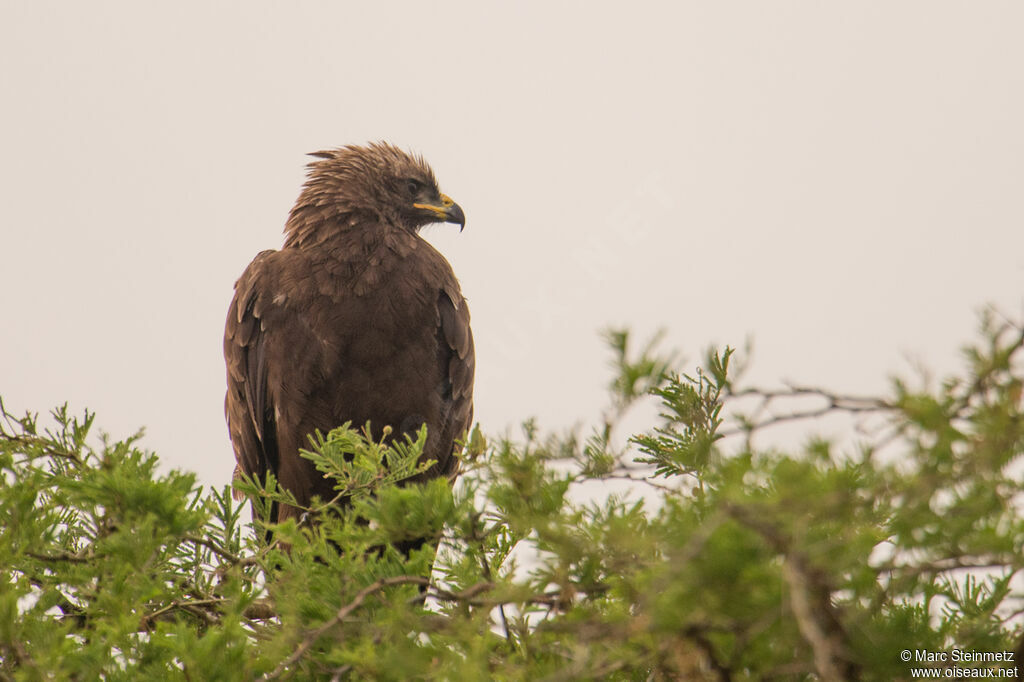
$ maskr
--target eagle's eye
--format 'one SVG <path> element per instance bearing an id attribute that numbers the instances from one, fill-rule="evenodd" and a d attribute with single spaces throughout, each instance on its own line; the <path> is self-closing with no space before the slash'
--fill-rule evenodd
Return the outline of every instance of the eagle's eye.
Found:
<path id="1" fill-rule="evenodd" d="M 421 188 L 421 184 L 415 180 L 407 180 L 407 188 L 410 194 L 414 196 L 418 194 Z"/>

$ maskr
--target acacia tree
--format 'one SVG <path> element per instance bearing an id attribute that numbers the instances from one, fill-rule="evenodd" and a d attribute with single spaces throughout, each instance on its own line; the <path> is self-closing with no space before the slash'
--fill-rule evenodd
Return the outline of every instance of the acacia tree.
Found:
<path id="1" fill-rule="evenodd" d="M 654 343 L 632 353 L 627 332 L 608 334 L 615 361 L 610 407 L 591 431 L 549 435 L 527 421 L 521 436 L 487 439 L 475 430 L 466 441 L 459 481 L 400 485 L 430 463 L 418 463 L 425 436 L 389 448 L 346 426 L 314 438 L 307 456 L 336 481 L 337 499 L 316 502 L 301 519 L 270 525 L 264 512 L 272 501 L 297 503 L 272 480 L 240 485 L 254 502 L 255 522 L 246 524 L 229 488 L 201 490 L 190 473 L 158 470 L 156 455 L 141 449 L 137 439 L 92 438 L 93 413 L 77 417 L 61 406 L 45 421 L 0 410 L 0 679 L 632 679 L 901 679 L 916 676 L 1014 676 L 1022 606 L 1021 453 L 1024 449 L 1021 356 L 1024 325 L 985 314 L 979 341 L 966 350 L 967 371 L 934 387 L 897 381 L 885 397 L 854 397 L 797 385 L 771 391 L 745 387 L 736 375 L 733 351 L 709 352 L 703 366 L 681 374 Z M 833 413 L 870 418 L 873 430 L 846 444 L 813 437 L 818 418 Z M 651 393 L 661 402 L 661 416 L 648 431 L 624 440 L 615 431 L 623 413 Z M 807 426 L 806 446 L 790 451 L 759 445 L 766 431 L 785 421 Z M 432 540 L 406 556 L 392 546 L 418 537 Z M 322 513 L 346 499 L 345 514 Z"/>

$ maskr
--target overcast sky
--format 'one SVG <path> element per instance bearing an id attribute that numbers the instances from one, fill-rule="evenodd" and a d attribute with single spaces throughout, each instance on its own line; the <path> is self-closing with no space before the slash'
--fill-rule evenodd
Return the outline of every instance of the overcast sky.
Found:
<path id="1" fill-rule="evenodd" d="M 609 324 L 629 325 L 645 334 L 665 326 L 671 342 L 694 360 L 706 345 L 755 341 L 753 378 L 763 383 L 786 379 L 852 392 L 880 391 L 911 355 L 941 373 L 960 368 L 958 348 L 973 335 L 978 307 L 991 301 L 1018 315 L 1024 308 L 1024 9 L 1020 2 L 846 2 L 498 3 L 194 2 L 16 2 L 0 2 L 0 297 L 0 391 L 9 409 L 45 411 L 63 400 L 99 411 L 99 423 L 117 437 L 146 425 L 146 441 L 170 465 L 196 471 L 204 483 L 226 483 L 234 465 L 223 417 L 223 323 L 235 280 L 258 250 L 280 247 L 282 225 L 303 181 L 306 152 L 381 138 L 423 154 L 469 219 L 463 235 L 450 225 L 430 227 L 425 235 L 449 258 L 470 303 L 477 349 L 476 413 L 486 432 L 498 432 L 532 414 L 552 428 L 591 418 L 603 404 L 607 354 L 596 333 Z"/>

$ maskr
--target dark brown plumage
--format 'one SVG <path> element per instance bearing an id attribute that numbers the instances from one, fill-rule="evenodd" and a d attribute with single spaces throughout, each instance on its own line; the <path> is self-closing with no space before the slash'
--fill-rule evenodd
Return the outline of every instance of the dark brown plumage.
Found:
<path id="1" fill-rule="evenodd" d="M 260 252 L 238 280 L 228 314 L 224 342 L 228 386 L 225 409 L 238 470 L 262 479 L 269 470 L 304 505 L 315 495 L 327 500 L 335 496 L 331 485 L 298 451 L 314 430 L 327 431 L 349 420 L 358 428 L 370 421 L 375 437 L 389 424 L 398 438 L 426 424 L 429 432 L 423 458 L 437 460 L 429 476 L 451 475 L 455 468 L 454 443 L 471 424 L 474 352 L 468 307 L 448 261 L 417 234 L 422 226 L 435 222 L 466 223 L 462 209 L 439 191 L 433 173 L 424 161 L 384 142 L 314 153 L 306 182 L 286 224 L 284 248 Z M 279 521 L 297 514 L 297 509 L 283 505 L 276 514 Z"/>

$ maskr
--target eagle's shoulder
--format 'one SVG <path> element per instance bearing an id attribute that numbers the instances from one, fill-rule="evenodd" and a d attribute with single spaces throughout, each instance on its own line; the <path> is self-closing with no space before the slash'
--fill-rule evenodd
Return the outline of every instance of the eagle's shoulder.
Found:
<path id="1" fill-rule="evenodd" d="M 229 307 L 225 330 L 225 354 L 229 353 L 233 346 L 245 347 L 252 342 L 258 330 L 259 309 L 261 304 L 261 292 L 276 257 L 280 252 L 271 249 L 260 252 L 245 269 L 234 285 L 235 292 Z"/>
<path id="2" fill-rule="evenodd" d="M 408 269 L 418 273 L 422 279 L 434 285 L 451 299 L 456 308 L 464 303 L 460 285 L 448 260 L 430 243 L 418 235 L 409 235 L 416 240 L 416 248 L 408 256 Z"/>

